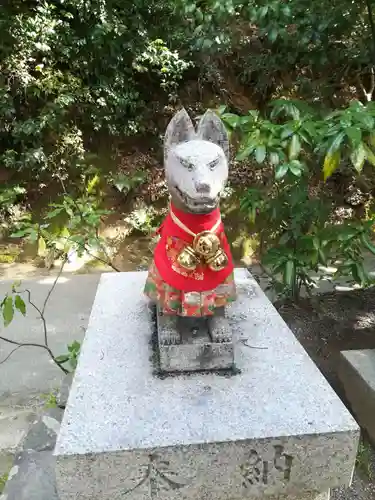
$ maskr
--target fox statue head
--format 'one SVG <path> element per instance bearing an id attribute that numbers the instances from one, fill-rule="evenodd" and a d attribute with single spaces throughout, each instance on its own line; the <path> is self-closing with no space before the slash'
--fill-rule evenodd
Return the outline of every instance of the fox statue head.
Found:
<path id="1" fill-rule="evenodd" d="M 196 131 L 192 122 L 186 110 L 182 109 L 172 118 L 167 128 L 164 141 L 164 159 L 166 179 L 172 202 L 176 207 L 188 213 L 203 214 L 211 212 L 218 206 L 220 196 L 226 184 L 228 176 L 229 144 L 227 132 L 220 118 L 213 111 L 207 111 L 200 120 Z"/>

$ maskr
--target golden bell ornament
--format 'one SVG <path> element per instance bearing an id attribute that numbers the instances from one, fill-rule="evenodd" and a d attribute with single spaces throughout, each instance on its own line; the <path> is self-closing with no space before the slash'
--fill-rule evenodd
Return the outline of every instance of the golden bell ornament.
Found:
<path id="1" fill-rule="evenodd" d="M 205 258 L 215 255 L 220 247 L 220 241 L 218 237 L 215 233 L 208 231 L 203 231 L 195 236 L 193 243 L 193 247 L 196 253 L 201 256 Z"/>
<path id="2" fill-rule="evenodd" d="M 198 257 L 194 251 L 190 246 L 186 246 L 180 253 L 177 258 L 177 261 L 181 267 L 185 268 L 186 270 L 191 271 L 195 270 L 199 262 L 199 258 Z"/>
<path id="3" fill-rule="evenodd" d="M 216 272 L 223 270 L 228 264 L 228 258 L 224 251 L 220 248 L 213 256 L 205 260 L 209 268 L 213 271 L 218 271 Z"/>

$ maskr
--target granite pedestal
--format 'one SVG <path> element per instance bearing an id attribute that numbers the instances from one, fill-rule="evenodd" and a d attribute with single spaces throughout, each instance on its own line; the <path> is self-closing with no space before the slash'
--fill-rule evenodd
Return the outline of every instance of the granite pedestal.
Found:
<path id="1" fill-rule="evenodd" d="M 206 373 L 159 377 L 152 339 L 156 329 L 142 289 L 146 276 L 145 272 L 103 274 L 99 286 L 55 451 L 57 484 L 61 500 L 155 500 L 234 500 L 264 498 L 276 500 L 327 500 L 329 488 L 351 483 L 360 430 L 354 420 L 249 273 L 243 269 L 236 269 L 235 274 L 239 297 L 227 312 L 234 334 L 236 370 L 232 374 Z"/>
<path id="2" fill-rule="evenodd" d="M 234 347 L 231 336 L 233 332 L 227 331 L 228 338 L 221 342 L 213 341 L 211 338 L 208 330 L 207 321 L 200 322 L 194 321 L 194 318 L 179 318 L 163 315 L 156 306 L 157 344 L 160 372 L 163 373 L 205 371 L 232 369 L 234 364 Z"/>

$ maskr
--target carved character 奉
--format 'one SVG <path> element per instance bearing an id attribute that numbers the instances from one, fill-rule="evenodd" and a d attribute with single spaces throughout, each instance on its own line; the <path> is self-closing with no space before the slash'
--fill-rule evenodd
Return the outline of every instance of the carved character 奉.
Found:
<path id="1" fill-rule="evenodd" d="M 225 315 L 225 306 L 236 298 L 232 256 L 220 215 L 219 200 L 227 181 L 228 171 L 229 142 L 226 130 L 220 118 L 213 111 L 207 111 L 200 120 L 196 131 L 185 109 L 181 109 L 171 120 L 166 131 L 164 143 L 164 160 L 166 177 L 171 200 L 168 214 L 158 230 L 160 238 L 155 249 L 153 262 L 150 267 L 144 293 L 158 305 L 158 311 L 170 321 L 170 332 L 165 339 L 166 343 L 179 343 L 181 339 L 177 326 L 177 317 L 206 319 L 209 334 L 213 342 L 226 342 L 232 339 Z"/>

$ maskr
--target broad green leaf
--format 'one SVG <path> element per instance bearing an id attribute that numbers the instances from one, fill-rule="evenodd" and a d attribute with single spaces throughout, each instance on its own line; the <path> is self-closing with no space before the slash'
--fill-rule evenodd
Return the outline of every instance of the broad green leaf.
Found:
<path id="1" fill-rule="evenodd" d="M 289 171 L 294 175 L 298 177 L 300 177 L 302 174 L 302 170 L 301 165 L 295 164 L 292 161 L 289 165 Z"/>
<path id="2" fill-rule="evenodd" d="M 46 252 L 47 248 L 46 243 L 43 237 L 41 236 L 40 235 L 38 242 L 38 256 L 44 257 L 46 254 Z"/>
<path id="3" fill-rule="evenodd" d="M 6 327 L 12 322 L 14 315 L 14 310 L 13 299 L 11 296 L 7 296 L 4 301 L 2 307 L 3 318 L 4 322 L 4 326 Z"/>
<path id="4" fill-rule="evenodd" d="M 20 295 L 17 295 L 16 294 L 14 303 L 17 310 L 24 316 L 26 315 L 26 305 L 24 301 Z"/>
<path id="5" fill-rule="evenodd" d="M 307 121 L 306 120 L 303 124 L 303 129 L 308 132 L 309 135 L 311 136 L 315 136 L 316 130 L 316 126 L 315 122 Z"/>
<path id="6" fill-rule="evenodd" d="M 285 163 L 278 165 L 275 170 L 275 179 L 278 180 L 279 180 L 284 177 L 287 172 L 289 168 L 289 165 Z"/>
<path id="7" fill-rule="evenodd" d="M 375 247 L 372 243 L 368 237 L 365 233 L 362 233 L 361 235 L 361 239 L 362 243 L 371 253 L 375 255 Z"/>
<path id="8" fill-rule="evenodd" d="M 297 134 L 294 134 L 292 137 L 289 147 L 289 158 L 292 160 L 297 158 L 300 152 L 301 148 L 300 140 Z"/>
<path id="9" fill-rule="evenodd" d="M 74 358 L 70 358 L 69 361 L 69 363 L 72 369 L 75 370 L 77 366 L 77 360 Z"/>
<path id="10" fill-rule="evenodd" d="M 61 356 L 57 356 L 55 359 L 58 363 L 63 364 L 65 363 L 70 359 L 68 355 L 59 355 Z"/>
<path id="11" fill-rule="evenodd" d="M 294 260 L 288 260 L 285 265 L 284 272 L 284 283 L 290 287 L 294 285 L 295 275 L 295 264 Z"/>
<path id="12" fill-rule="evenodd" d="M 324 251 L 320 248 L 318 249 L 318 253 L 321 263 L 324 265 L 326 265 L 327 261 L 326 255 L 325 255 Z"/>
<path id="13" fill-rule="evenodd" d="M 78 341 L 74 341 L 72 344 L 68 345 L 68 348 L 69 352 L 78 352 L 80 349 L 81 345 Z"/>
<path id="14" fill-rule="evenodd" d="M 370 133 L 369 139 L 368 139 L 370 143 L 371 146 L 375 147 L 375 132 L 371 134 Z"/>
<path id="15" fill-rule="evenodd" d="M 323 170 L 324 180 L 325 181 L 333 174 L 338 167 L 340 162 L 340 156 L 341 158 L 340 151 L 338 150 L 332 153 L 333 154 L 329 153 L 328 152 L 324 160 Z"/>
<path id="16" fill-rule="evenodd" d="M 289 232 L 285 232 L 280 238 L 278 242 L 279 245 L 283 245 L 287 243 L 290 239 L 291 238 L 291 234 Z"/>
<path id="17" fill-rule="evenodd" d="M 256 148 L 255 155 L 256 161 L 260 164 L 264 162 L 266 155 L 266 149 L 264 145 L 261 145 Z"/>
<path id="18" fill-rule="evenodd" d="M 367 161 L 369 161 L 374 167 L 375 165 L 375 154 L 370 147 L 368 147 L 364 142 L 363 145 L 365 150 L 366 156 Z"/>
<path id="19" fill-rule="evenodd" d="M 351 141 L 354 147 L 358 147 L 362 139 L 362 136 L 361 129 L 357 127 L 352 126 L 345 129 L 345 132 Z"/>
<path id="20" fill-rule="evenodd" d="M 56 208 L 50 212 L 47 213 L 45 217 L 46 219 L 50 219 L 55 217 L 61 213 L 64 209 L 64 207 L 59 207 L 57 208 Z"/>
<path id="21" fill-rule="evenodd" d="M 263 6 L 259 9 L 258 13 L 259 19 L 263 19 L 267 14 L 268 10 L 268 6 Z"/>
<path id="22" fill-rule="evenodd" d="M 269 156 L 270 162 L 273 165 L 278 165 L 280 161 L 280 159 L 279 154 L 275 152 L 271 152 Z"/>
<path id="23" fill-rule="evenodd" d="M 38 241 L 38 237 L 39 237 L 38 231 L 37 231 L 34 229 L 32 229 L 29 233 L 29 240 L 33 242 L 37 242 Z"/>
<path id="24" fill-rule="evenodd" d="M 366 278 L 366 274 L 362 264 L 357 262 L 351 266 L 351 270 L 353 277 L 360 285 L 364 285 L 365 284 L 367 280 Z"/>
<path id="25" fill-rule="evenodd" d="M 293 130 L 292 130 L 288 127 L 284 129 L 283 130 L 281 134 L 281 139 L 283 140 L 293 135 Z"/>
<path id="26" fill-rule="evenodd" d="M 226 113 L 221 116 L 221 119 L 232 128 L 234 128 L 238 125 L 239 121 L 239 116 L 236 115 L 231 113 Z"/>
<path id="27" fill-rule="evenodd" d="M 222 105 L 218 107 L 216 111 L 219 116 L 223 115 L 225 112 L 227 107 L 226 105 Z"/>
<path id="28" fill-rule="evenodd" d="M 268 37 L 271 42 L 275 42 L 278 36 L 278 30 L 276 28 L 272 28 L 269 33 L 268 36 Z"/>
<path id="29" fill-rule="evenodd" d="M 236 159 L 239 161 L 241 161 L 249 157 L 253 152 L 255 148 L 255 146 L 253 145 L 251 145 L 245 148 L 236 155 Z"/>
<path id="30" fill-rule="evenodd" d="M 10 235 L 13 238 L 18 238 L 26 236 L 27 232 L 28 234 L 27 230 L 20 230 L 15 232 Z"/>
<path id="31" fill-rule="evenodd" d="M 338 233 L 337 238 L 337 240 L 342 241 L 349 241 L 349 240 L 354 238 L 357 237 L 358 233 L 358 229 L 357 231 L 354 227 L 348 227 L 342 226 L 342 230 Z"/>
<path id="32" fill-rule="evenodd" d="M 372 117 L 362 110 L 360 110 L 359 113 L 356 114 L 356 118 L 369 130 L 370 130 L 374 128 L 374 120 Z"/>
<path id="33" fill-rule="evenodd" d="M 366 158 L 366 151 L 364 146 L 361 142 L 358 147 L 354 150 L 350 156 L 353 165 L 356 171 L 359 173 L 362 171 L 363 165 Z"/>
<path id="34" fill-rule="evenodd" d="M 327 154 L 331 154 L 337 151 L 339 148 L 345 136 L 345 133 L 343 132 L 339 132 L 339 133 L 335 135 L 335 137 L 332 142 L 327 153 Z"/>

